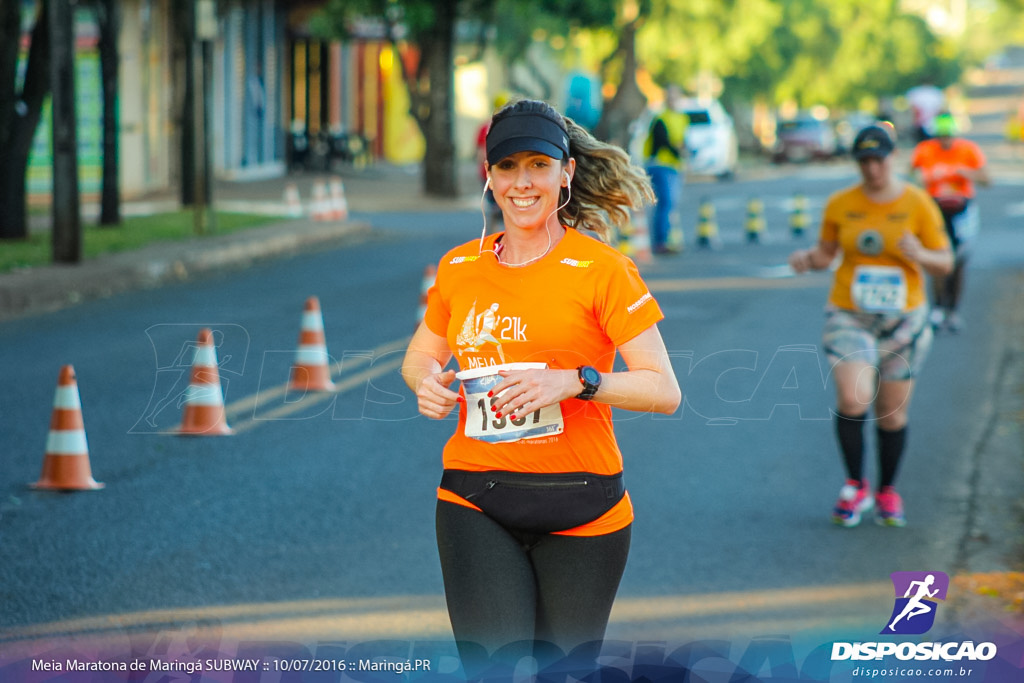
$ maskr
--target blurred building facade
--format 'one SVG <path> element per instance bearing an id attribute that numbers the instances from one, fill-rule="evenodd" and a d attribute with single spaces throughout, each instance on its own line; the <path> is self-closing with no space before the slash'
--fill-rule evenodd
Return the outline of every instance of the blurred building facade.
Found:
<path id="1" fill-rule="evenodd" d="M 396 55 L 391 45 L 368 26 L 347 41 L 324 41 L 313 36 L 309 26 L 311 15 L 324 4 L 322 0 L 215 0 L 216 34 L 210 44 L 210 154 L 215 177 L 240 180 L 279 176 L 288 172 L 292 156 L 291 133 L 299 124 L 313 141 L 335 133 L 351 134 L 367 144 L 363 159 L 384 159 L 398 164 L 420 160 L 424 146 L 416 123 L 411 117 L 398 59 L 415 60 L 415 55 Z M 182 129 L 189 116 L 202 116 L 202 111 L 187 111 L 188 51 L 199 64 L 201 53 L 191 34 L 191 22 L 175 0 L 124 0 L 120 5 L 118 111 L 121 196 L 129 198 L 172 190 L 182 182 Z M 98 51 L 98 26 L 90 8 L 80 3 L 75 12 L 76 57 L 75 62 L 81 191 L 86 201 L 99 193 L 101 180 L 102 87 Z M 48 108 L 36 133 L 28 175 L 29 200 L 37 204 L 50 201 L 51 121 Z M 23 0 L 22 69 L 39 3 Z"/>

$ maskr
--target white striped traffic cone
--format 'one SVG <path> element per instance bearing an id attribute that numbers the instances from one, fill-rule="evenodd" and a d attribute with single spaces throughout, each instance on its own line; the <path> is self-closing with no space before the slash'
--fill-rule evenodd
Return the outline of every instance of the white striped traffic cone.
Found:
<path id="1" fill-rule="evenodd" d="M 651 263 L 653 260 L 652 248 L 648 226 L 647 212 L 643 209 L 639 209 L 631 212 L 632 220 L 632 231 L 630 235 L 630 243 L 633 260 L 638 263 Z"/>
<path id="2" fill-rule="evenodd" d="M 225 408 L 220 383 L 218 366 L 212 331 L 205 327 L 199 333 L 192 367 L 190 383 L 184 398 L 184 409 L 182 422 L 176 433 L 183 435 L 199 435 L 214 436 L 229 435 L 233 433 L 226 421 Z"/>
<path id="3" fill-rule="evenodd" d="M 314 183 L 312 194 L 312 218 L 317 221 L 327 221 L 333 219 L 330 199 L 328 195 L 327 186 L 324 181 L 319 180 Z"/>
<path id="4" fill-rule="evenodd" d="M 80 399 L 75 373 L 72 365 L 64 365 L 61 370 L 56 390 L 41 477 L 32 487 L 37 489 L 58 490 L 95 490 L 103 488 L 104 484 L 96 482 L 92 476 Z"/>
<path id="5" fill-rule="evenodd" d="M 348 219 L 349 210 L 347 201 L 344 190 L 343 183 L 340 177 L 335 176 L 331 179 L 330 186 L 330 201 L 332 216 L 334 220 L 344 221 Z"/>
<path id="6" fill-rule="evenodd" d="M 286 184 L 284 197 L 287 209 L 288 216 L 296 218 L 301 217 L 303 213 L 299 191 L 295 182 L 290 182 Z"/>
<path id="7" fill-rule="evenodd" d="M 292 368 L 289 389 L 300 391 L 333 391 L 335 386 L 331 379 L 321 308 L 317 297 L 313 296 L 307 299 L 302 318 L 299 345 Z"/>

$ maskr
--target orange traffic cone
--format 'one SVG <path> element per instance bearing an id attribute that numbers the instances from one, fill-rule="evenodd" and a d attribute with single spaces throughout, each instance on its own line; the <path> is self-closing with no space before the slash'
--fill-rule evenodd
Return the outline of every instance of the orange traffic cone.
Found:
<path id="1" fill-rule="evenodd" d="M 75 372 L 71 365 L 64 365 L 61 370 L 55 395 L 41 478 L 31 486 L 38 489 L 59 490 L 95 490 L 103 488 L 104 484 L 96 482 L 92 476 L 88 453 L 88 448 Z"/>
<path id="2" fill-rule="evenodd" d="M 182 435 L 200 435 L 215 436 L 232 434 L 232 430 L 227 424 L 219 377 L 219 372 L 212 331 L 205 327 L 199 332 L 196 351 L 193 361 L 190 383 L 184 399 L 184 411 L 181 425 L 176 432 Z"/>
<path id="3" fill-rule="evenodd" d="M 284 195 L 288 216 L 297 218 L 303 215 L 300 195 L 297 185 L 293 181 L 286 184 Z"/>
<path id="4" fill-rule="evenodd" d="M 302 319 L 299 344 L 292 370 L 289 386 L 289 390 L 312 391 L 333 391 L 335 386 L 331 379 L 321 308 L 318 298 L 314 296 L 307 299 Z"/>
<path id="5" fill-rule="evenodd" d="M 429 289 L 434 285 L 436 278 L 436 266 L 430 263 L 425 269 L 421 287 L 419 303 L 416 322 L 418 326 L 424 319 L 427 307 L 428 293 Z"/>
<path id="6" fill-rule="evenodd" d="M 327 193 L 327 187 L 323 180 L 319 180 L 314 183 L 312 197 L 312 218 L 317 221 L 326 221 L 332 219 L 331 203 Z"/>
<path id="7" fill-rule="evenodd" d="M 340 177 L 335 176 L 331 179 L 330 186 L 330 201 L 332 217 L 335 220 L 343 221 L 348 219 L 348 215 L 349 211 L 342 181 Z"/>
<path id="8" fill-rule="evenodd" d="M 638 263 L 651 263 L 653 260 L 652 247 L 648 227 L 647 215 L 645 209 L 640 209 L 632 212 L 632 231 L 630 235 L 630 244 L 634 261 Z"/>

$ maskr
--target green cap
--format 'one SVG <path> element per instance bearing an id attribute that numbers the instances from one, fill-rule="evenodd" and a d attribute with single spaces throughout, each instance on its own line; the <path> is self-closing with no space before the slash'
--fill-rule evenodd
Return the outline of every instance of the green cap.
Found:
<path id="1" fill-rule="evenodd" d="M 950 137 L 955 135 L 957 131 L 957 126 L 954 118 L 951 114 L 943 113 L 935 117 L 934 124 L 934 135 L 940 137 Z"/>

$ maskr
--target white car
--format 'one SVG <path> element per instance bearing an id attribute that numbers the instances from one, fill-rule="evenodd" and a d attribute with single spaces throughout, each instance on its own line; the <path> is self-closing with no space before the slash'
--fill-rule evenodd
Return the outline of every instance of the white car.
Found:
<path id="1" fill-rule="evenodd" d="M 717 100 L 704 101 L 692 99 L 684 101 L 681 108 L 689 117 L 690 123 L 686 132 L 685 143 L 690 153 L 687 168 L 687 174 L 712 175 L 722 179 L 729 179 L 735 174 L 738 158 L 738 140 L 732 118 Z"/>

